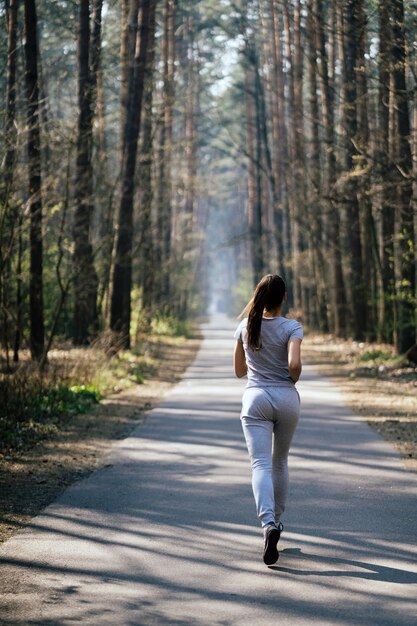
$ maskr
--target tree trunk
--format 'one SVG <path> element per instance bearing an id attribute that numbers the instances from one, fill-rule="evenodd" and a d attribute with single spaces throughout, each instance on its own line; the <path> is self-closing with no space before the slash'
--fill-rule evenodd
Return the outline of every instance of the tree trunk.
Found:
<path id="1" fill-rule="evenodd" d="M 285 280 L 285 273 L 286 249 L 284 233 L 284 206 L 283 198 L 285 191 L 286 170 L 284 166 L 287 152 L 287 140 L 284 116 L 284 96 L 280 25 L 278 0 L 270 0 L 270 22 L 272 47 L 271 98 L 271 107 L 272 113 L 271 117 L 272 145 L 271 155 L 272 161 L 272 174 L 274 178 L 274 196 L 273 200 L 274 206 L 274 231 L 277 253 L 279 272 Z"/>
<path id="2" fill-rule="evenodd" d="M 124 131 L 126 124 L 126 114 L 128 106 L 128 93 L 129 71 L 129 58 L 132 58 L 129 55 L 129 35 L 131 28 L 129 28 L 129 24 L 130 4 L 132 0 L 121 0 L 121 20 L 120 27 L 121 31 L 120 50 L 120 64 L 121 68 L 120 85 L 120 118 L 119 122 L 120 134 L 119 142 L 120 150 L 120 160 L 123 161 L 124 149 Z"/>
<path id="3" fill-rule="evenodd" d="M 95 187 L 93 195 L 102 201 L 96 203 L 94 210 L 92 245 L 96 249 L 95 260 L 98 276 L 97 312 L 99 317 L 103 317 L 106 323 L 108 316 L 108 297 L 105 301 L 110 289 L 110 278 L 114 232 L 114 208 L 113 204 L 115 187 L 114 179 L 111 175 L 106 133 L 106 109 L 101 44 L 103 0 L 95 0 L 93 6 L 90 54 L 90 62 L 92 89 L 92 109 L 95 118 L 93 126 L 93 155 Z"/>
<path id="4" fill-rule="evenodd" d="M 13 207 L 12 196 L 16 157 L 16 128 L 15 124 L 16 112 L 16 76 L 17 54 L 17 16 L 18 0 L 10 0 L 6 15 L 8 36 L 6 111 L 4 134 L 4 146 L 5 154 L 2 166 L 2 179 L 0 187 L 0 308 L 3 320 L 2 334 L 1 338 L 6 352 L 6 360 L 8 361 L 10 298 L 10 292 L 12 288 L 11 260 L 15 230 L 16 212 Z"/>
<path id="5" fill-rule="evenodd" d="M 297 310 L 301 307 L 300 263 L 301 245 L 301 233 L 300 229 L 303 185 L 300 180 L 300 135 L 301 131 L 300 126 L 300 92 L 297 82 L 300 75 L 300 69 L 298 65 L 300 61 L 299 52 L 296 52 L 296 39 L 298 40 L 300 26 L 299 21 L 300 17 L 298 11 L 292 16 L 290 12 L 290 4 L 288 0 L 283 0 L 282 4 L 283 12 L 283 20 L 285 35 L 285 54 L 287 66 L 288 83 L 289 155 L 289 161 L 286 165 L 289 169 L 287 194 L 288 193 L 289 212 L 291 239 L 291 271 L 290 290 L 292 294 L 292 303 Z M 291 23 L 294 27 L 292 32 Z"/>
<path id="6" fill-rule="evenodd" d="M 252 259 L 253 282 L 255 287 L 265 271 L 264 262 L 261 180 L 261 155 L 260 116 L 258 96 L 256 88 L 257 80 L 255 75 L 258 71 L 257 58 L 253 43 L 246 40 L 244 51 L 245 95 L 246 129 L 246 148 L 248 160 L 248 183 L 247 206 L 248 223 L 250 232 Z"/>
<path id="7" fill-rule="evenodd" d="M 101 43 L 102 21 L 102 14 L 103 0 L 94 0 L 92 16 L 92 26 L 90 46 L 89 57 L 90 81 L 91 83 L 91 109 L 93 115 L 96 110 L 98 105 L 98 79 L 101 68 Z"/>
<path id="8" fill-rule="evenodd" d="M 414 235 L 415 233 L 414 250 L 415 276 L 415 292 L 414 296 L 416 304 L 417 302 L 417 90 L 414 90 L 412 126 L 412 148 L 413 158 L 414 176 L 413 193 L 414 215 Z M 414 54 L 414 75 L 417 75 L 417 54 Z M 416 340 L 417 342 L 417 335 Z"/>
<path id="9" fill-rule="evenodd" d="M 392 66 L 391 53 L 391 41 L 390 12 L 391 0 L 379 0 L 379 53 L 378 57 L 379 77 L 378 95 L 379 141 L 378 157 L 379 177 L 382 188 L 381 197 L 382 232 L 382 279 L 383 289 L 379 301 L 379 325 L 382 331 L 382 337 L 391 342 L 393 337 L 392 328 L 394 316 L 393 307 L 395 289 L 393 260 L 394 256 L 394 220 L 393 173 L 389 157 L 390 152 L 390 86 Z"/>
<path id="10" fill-rule="evenodd" d="M 74 280 L 73 340 L 75 345 L 86 345 L 98 330 L 97 295 L 98 281 L 93 262 L 93 253 L 91 241 L 91 224 L 94 205 L 93 198 L 92 145 L 93 103 L 94 85 L 95 77 L 90 67 L 90 13 L 89 0 L 81 0 L 79 15 L 78 65 L 79 70 L 78 81 L 78 126 L 76 172 L 75 209 L 73 230 L 74 244 L 73 266 Z"/>
<path id="11" fill-rule="evenodd" d="M 6 114 L 4 141 L 5 139 L 5 155 L 3 165 L 4 187 L 4 203 L 8 204 L 14 177 L 14 168 L 16 156 L 16 130 L 15 126 L 16 108 L 16 75 L 17 53 L 17 16 L 18 0 L 10 0 L 7 15 L 8 43 L 7 72 Z"/>
<path id="12" fill-rule="evenodd" d="M 196 165 L 196 140 L 195 136 L 196 132 L 195 126 L 196 110 L 196 81 L 194 32 L 195 26 L 194 20 L 192 16 L 188 16 L 187 21 L 187 42 L 188 46 L 187 89 L 185 116 L 185 163 L 186 161 L 184 187 L 185 185 L 185 210 L 186 218 L 189 223 L 187 228 L 191 228 L 194 214 L 194 209 Z"/>
<path id="13" fill-rule="evenodd" d="M 328 71 L 328 61 L 325 36 L 325 25 L 323 19 L 322 0 L 315 0 L 315 10 L 316 26 L 319 39 L 319 47 L 320 68 L 319 73 L 324 125 L 324 138 L 326 146 L 327 186 L 326 191 L 327 203 L 327 228 L 329 240 L 329 267 L 331 302 L 331 330 L 337 335 L 342 336 L 346 335 L 346 302 L 344 282 L 342 267 L 342 259 L 340 243 L 340 218 L 336 198 L 336 171 L 334 113 L 334 96 L 330 85 Z"/>
<path id="14" fill-rule="evenodd" d="M 378 337 L 376 331 L 377 325 L 377 314 L 376 307 L 378 286 L 381 282 L 379 267 L 379 255 L 375 221 L 372 213 L 371 178 L 371 160 L 370 156 L 371 151 L 368 106 L 368 88 L 366 59 L 367 47 L 366 24 L 367 23 L 365 9 L 363 0 L 358 0 L 357 6 L 358 14 L 358 26 L 357 89 L 358 135 L 358 165 L 362 171 L 359 180 L 358 196 L 360 212 L 363 270 L 364 282 L 367 293 L 367 307 L 366 318 L 368 323 L 366 336 L 367 340 L 374 340 Z"/>
<path id="15" fill-rule="evenodd" d="M 154 235 L 152 227 L 152 206 L 153 196 L 152 175 L 153 153 L 153 102 L 154 80 L 155 36 L 156 22 L 155 17 L 156 3 L 152 3 L 150 9 L 148 55 L 146 66 L 146 80 L 145 78 L 143 136 L 140 165 L 140 183 L 142 191 L 141 200 L 141 223 L 142 231 L 141 236 L 142 248 L 141 252 L 142 264 L 141 270 L 143 295 L 142 302 L 145 329 L 149 327 L 155 305 L 154 292 L 155 285 L 154 248 Z"/>
<path id="16" fill-rule="evenodd" d="M 175 30 L 176 0 L 165 0 L 164 9 L 164 26 L 162 44 L 163 82 L 163 109 L 161 125 L 159 152 L 159 165 L 157 199 L 157 220 L 158 242 L 156 250 L 156 261 L 158 269 L 156 293 L 160 307 L 169 306 L 171 289 L 170 274 L 172 240 L 172 170 L 173 132 L 173 110 L 175 99 Z"/>
<path id="17" fill-rule="evenodd" d="M 42 357 L 44 346 L 43 276 L 42 203 L 41 145 L 39 115 L 38 62 L 37 24 L 36 0 L 25 0 L 25 38 L 27 113 L 28 138 L 27 144 L 29 179 L 30 242 L 30 280 L 29 289 L 30 311 L 30 346 L 32 358 L 38 360 Z"/>
<path id="18" fill-rule="evenodd" d="M 360 220 L 358 196 L 359 190 L 358 171 L 358 154 L 356 148 L 358 142 L 357 113 L 357 84 L 358 40 L 360 29 L 358 0 L 348 0 L 346 7 L 346 49 L 341 58 L 344 59 L 344 73 L 345 97 L 343 121 L 345 145 L 345 171 L 344 198 L 347 223 L 347 229 L 348 251 L 347 255 L 349 295 L 350 305 L 351 329 L 354 339 L 361 340 L 365 337 L 367 326 L 367 293 L 364 278 L 360 229 Z"/>
<path id="19" fill-rule="evenodd" d="M 135 53 L 129 74 L 129 84 L 128 105 L 124 135 L 125 153 L 123 159 L 120 208 L 118 218 L 118 228 L 115 247 L 115 256 L 110 314 L 110 328 L 119 335 L 120 345 L 126 348 L 130 347 L 130 330 L 131 308 L 133 222 L 133 209 L 137 150 L 140 127 L 149 33 L 149 21 L 150 9 L 154 0 L 142 0 L 141 9 L 140 30 L 138 26 L 138 5 L 137 1 L 132 0 L 131 6 L 130 23 L 136 26 L 136 39 Z"/>
<path id="20" fill-rule="evenodd" d="M 314 1 L 310 0 L 308 8 L 308 20 L 307 25 L 308 47 L 311 124 L 311 142 L 309 164 L 309 176 L 311 192 L 309 198 L 309 211 L 311 215 L 308 225 L 309 245 L 312 262 L 313 280 L 314 287 L 311 297 L 311 310 L 312 318 L 309 324 L 314 328 L 319 328 L 323 331 L 328 330 L 327 317 L 328 301 L 326 285 L 327 279 L 325 261 L 323 255 L 323 244 L 325 246 L 322 198 L 324 194 L 320 152 L 320 115 L 318 97 L 318 86 L 317 45 L 318 41 L 314 16 Z"/>
<path id="21" fill-rule="evenodd" d="M 262 188 L 263 172 L 262 173 L 263 153 L 262 120 L 262 113 L 260 101 L 261 96 L 260 89 L 259 62 L 255 48 L 253 48 L 253 62 L 254 82 L 251 87 L 253 94 L 255 114 L 255 168 L 256 176 L 255 180 L 256 190 L 256 197 L 253 228 L 253 248 L 255 252 L 257 268 L 255 275 L 257 274 L 257 283 L 266 270 L 265 265 L 265 254 L 264 247 L 265 243 L 264 232 L 264 212 Z"/>
<path id="22" fill-rule="evenodd" d="M 19 360 L 19 354 L 23 332 L 23 301 L 22 297 L 23 287 L 22 272 L 23 250 L 23 219 L 20 215 L 19 222 L 18 245 L 17 255 L 16 276 L 16 319 L 13 350 L 13 360 L 16 364 Z"/>
<path id="23" fill-rule="evenodd" d="M 403 353 L 415 343 L 416 331 L 416 321 L 414 295 L 415 289 L 415 281 L 414 246 L 415 242 L 414 223 L 414 210 L 412 200 L 412 156 L 410 142 L 410 122 L 408 98 L 406 79 L 406 49 L 404 15 L 404 6 L 402 0 L 392 0 L 392 52 L 395 108 L 397 115 L 398 141 L 398 155 L 396 163 L 396 173 L 399 207 L 399 242 L 400 280 L 396 287 L 396 293 L 398 301 L 398 352 Z"/>

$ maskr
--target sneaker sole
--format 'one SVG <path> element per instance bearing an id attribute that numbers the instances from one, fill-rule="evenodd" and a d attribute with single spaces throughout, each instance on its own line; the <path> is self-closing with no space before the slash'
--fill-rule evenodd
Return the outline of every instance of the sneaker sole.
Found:
<path id="1" fill-rule="evenodd" d="M 263 558 L 265 565 L 272 565 L 276 563 L 279 557 L 279 553 L 277 547 L 278 542 L 280 538 L 281 532 L 279 529 L 272 529 L 268 535 L 267 540 L 264 551 Z"/>

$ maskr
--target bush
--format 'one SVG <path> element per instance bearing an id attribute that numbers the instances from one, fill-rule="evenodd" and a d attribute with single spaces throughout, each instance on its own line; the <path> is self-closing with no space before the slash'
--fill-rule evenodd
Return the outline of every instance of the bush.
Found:
<path id="1" fill-rule="evenodd" d="M 93 403 L 99 402 L 100 395 L 94 387 L 80 386 L 70 386 L 62 384 L 57 387 L 50 387 L 50 382 L 38 373 L 28 371 L 4 377 L 0 382 L 0 450 L 21 449 L 29 446 L 57 432 L 59 421 L 65 416 L 87 412 Z"/>
<path id="2" fill-rule="evenodd" d="M 172 337 L 182 336 L 189 337 L 190 332 L 188 323 L 184 320 L 179 319 L 171 315 L 163 314 L 156 314 L 151 322 L 151 329 L 154 334 Z"/>
<path id="3" fill-rule="evenodd" d="M 382 350 L 374 349 L 376 350 L 369 350 L 363 353 L 358 356 L 358 362 L 380 361 L 384 361 L 388 359 L 392 358 L 392 353 Z"/>
<path id="4" fill-rule="evenodd" d="M 31 363 L 28 354 L 22 360 L 17 371 L 10 374 L 0 374 L 0 451 L 18 450 L 27 448 L 59 431 L 66 419 L 72 415 L 86 413 L 92 405 L 99 402 L 101 397 L 130 387 L 137 384 L 143 384 L 145 380 L 155 375 L 158 369 L 158 352 L 160 343 L 176 343 L 179 337 L 189 333 L 187 323 L 169 315 L 161 314 L 153 320 L 153 333 L 159 337 L 150 339 L 145 335 L 134 349 L 126 351 L 119 350 L 110 357 L 108 351 L 108 337 L 104 332 L 92 348 L 74 348 L 64 344 L 50 351 L 46 370 L 41 373 L 35 364 Z M 162 334 L 170 339 L 158 339 Z"/>

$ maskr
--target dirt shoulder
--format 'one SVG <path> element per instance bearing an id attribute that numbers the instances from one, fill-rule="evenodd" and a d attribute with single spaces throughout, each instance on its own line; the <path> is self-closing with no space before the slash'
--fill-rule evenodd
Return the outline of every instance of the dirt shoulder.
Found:
<path id="1" fill-rule="evenodd" d="M 179 381 L 186 368 L 193 362 L 202 338 L 197 337 L 177 342 L 156 341 L 153 346 L 153 358 L 156 365 L 155 372 L 142 383 L 136 385 L 124 391 L 107 396 L 87 414 L 76 415 L 67 420 L 60 431 L 50 439 L 39 443 L 30 450 L 0 457 L 0 542 L 4 542 L 58 496 L 66 487 L 105 464 L 106 454 L 116 440 L 126 437 L 132 429 L 145 420 L 150 410 L 160 403 L 169 390 Z"/>
<path id="2" fill-rule="evenodd" d="M 395 357 L 392 347 L 384 344 L 371 344 L 340 340 L 332 336 L 310 335 L 303 342 L 303 360 L 314 366 L 320 373 L 330 378 L 340 389 L 347 403 L 355 413 L 361 416 L 385 439 L 393 444 L 400 454 L 407 469 L 417 472 L 417 368 L 406 364 L 399 364 Z"/>

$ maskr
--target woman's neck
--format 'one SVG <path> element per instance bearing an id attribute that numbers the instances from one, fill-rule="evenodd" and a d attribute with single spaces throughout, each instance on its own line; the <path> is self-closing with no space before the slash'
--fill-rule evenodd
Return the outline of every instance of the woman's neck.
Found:
<path id="1" fill-rule="evenodd" d="M 263 316 L 268 318 L 279 317 L 281 316 L 282 311 L 282 307 L 278 307 L 277 309 L 270 310 L 264 309 Z"/>

